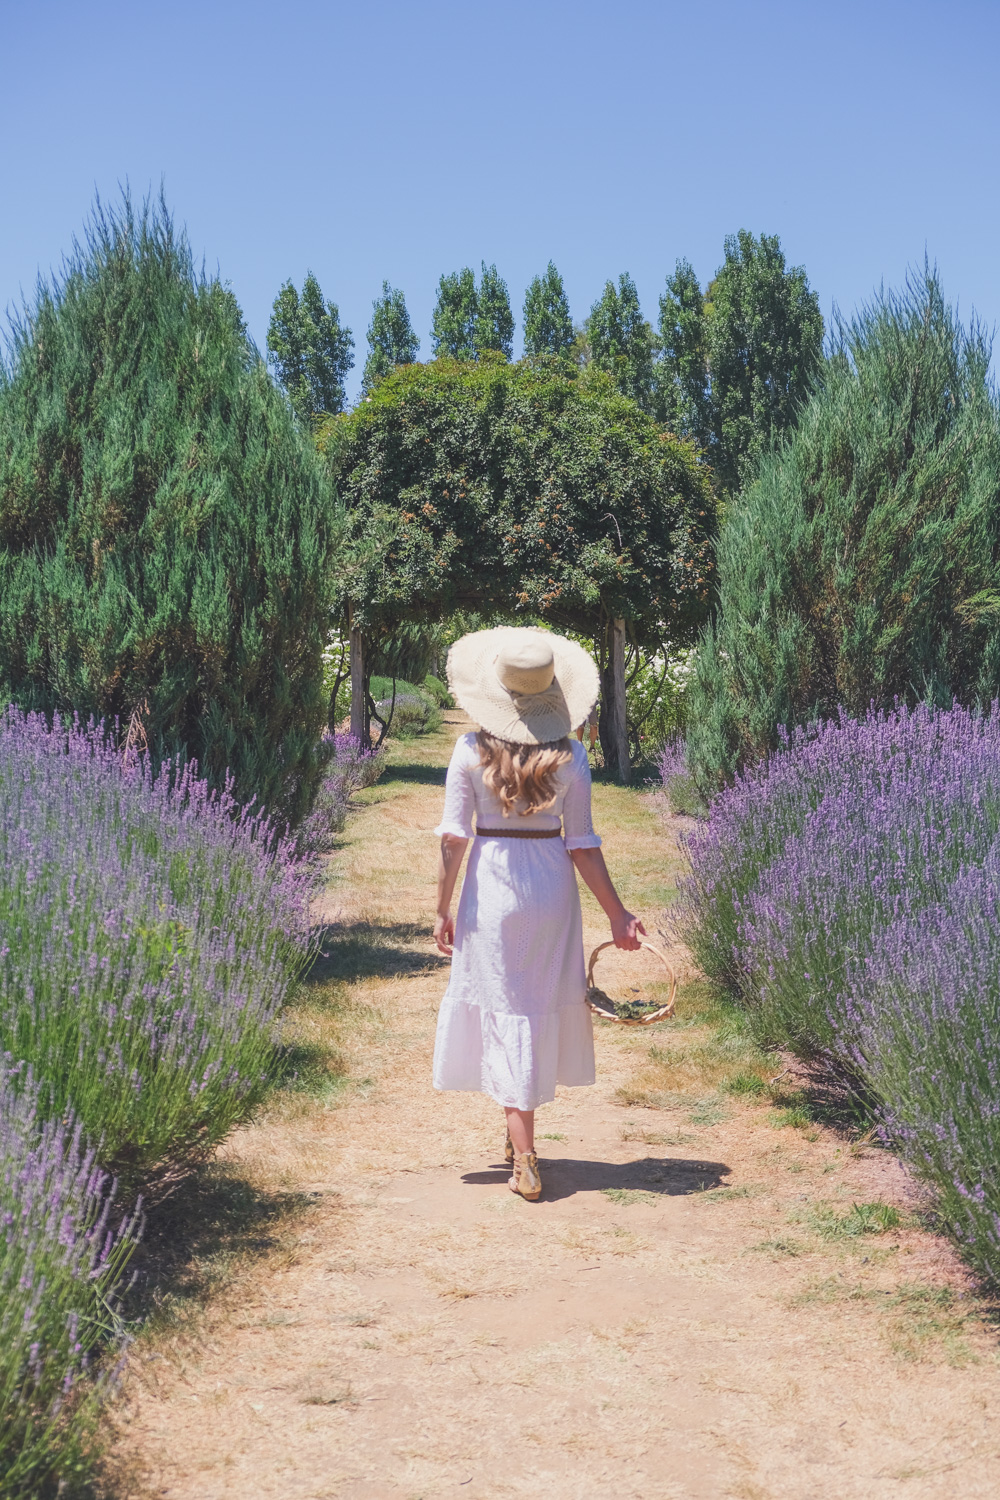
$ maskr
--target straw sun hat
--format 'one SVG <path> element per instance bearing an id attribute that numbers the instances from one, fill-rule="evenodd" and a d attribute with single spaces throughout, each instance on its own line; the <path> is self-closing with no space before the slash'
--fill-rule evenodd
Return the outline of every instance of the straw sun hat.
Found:
<path id="1" fill-rule="evenodd" d="M 586 720 L 599 695 L 599 674 L 595 663 L 585 648 L 563 637 L 535 627 L 498 627 L 465 635 L 451 647 L 446 665 L 450 689 L 459 706 L 489 734 L 516 744 L 546 744 L 561 739 Z"/>

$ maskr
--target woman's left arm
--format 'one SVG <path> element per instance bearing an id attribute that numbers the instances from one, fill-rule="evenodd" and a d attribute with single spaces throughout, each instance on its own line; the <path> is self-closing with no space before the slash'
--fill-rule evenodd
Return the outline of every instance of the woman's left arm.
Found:
<path id="1" fill-rule="evenodd" d="M 449 956 L 453 953 L 455 919 L 451 915 L 451 903 L 460 868 L 469 840 L 445 833 L 441 838 L 437 892 L 437 913 L 434 926 L 434 938 L 439 951 Z"/>
<path id="2" fill-rule="evenodd" d="M 445 807 L 441 823 L 435 831 L 440 835 L 440 855 L 438 864 L 437 909 L 433 935 L 439 951 L 449 956 L 453 953 L 455 924 L 451 914 L 451 902 L 465 850 L 473 834 L 473 816 L 475 801 L 470 769 L 478 757 L 469 736 L 464 736 L 456 744 L 446 777 Z"/>

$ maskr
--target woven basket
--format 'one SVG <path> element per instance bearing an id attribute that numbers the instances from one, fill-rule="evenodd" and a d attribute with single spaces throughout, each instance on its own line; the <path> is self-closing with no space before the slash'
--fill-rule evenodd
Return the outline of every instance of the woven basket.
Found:
<path id="1" fill-rule="evenodd" d="M 670 979 L 670 991 L 667 1003 L 655 1010 L 641 1016 L 629 1017 L 619 1015 L 615 1012 L 614 1002 L 594 984 L 594 972 L 597 959 L 604 950 L 615 945 L 612 941 L 607 941 L 595 948 L 591 954 L 588 967 L 586 1000 L 591 1011 L 595 1016 L 621 1024 L 635 1026 L 649 1025 L 674 1015 L 677 986 L 676 975 L 662 952 L 652 944 L 644 942 L 640 945 L 654 954 L 663 965 Z"/>

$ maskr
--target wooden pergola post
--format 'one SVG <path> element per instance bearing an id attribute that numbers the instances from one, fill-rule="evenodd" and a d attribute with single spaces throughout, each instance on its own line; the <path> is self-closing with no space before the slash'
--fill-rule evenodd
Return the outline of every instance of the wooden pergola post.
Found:
<path id="1" fill-rule="evenodd" d="M 613 618 L 611 622 L 610 653 L 610 679 L 612 688 L 609 719 L 616 773 L 623 784 L 628 785 L 630 778 L 630 759 L 626 718 L 625 661 L 625 621 L 621 618 Z"/>
<path id="2" fill-rule="evenodd" d="M 351 695 L 350 733 L 364 745 L 367 738 L 367 720 L 365 696 L 365 645 L 363 631 L 355 622 L 353 607 L 349 602 L 348 607 L 349 635 L 349 652 Z"/>

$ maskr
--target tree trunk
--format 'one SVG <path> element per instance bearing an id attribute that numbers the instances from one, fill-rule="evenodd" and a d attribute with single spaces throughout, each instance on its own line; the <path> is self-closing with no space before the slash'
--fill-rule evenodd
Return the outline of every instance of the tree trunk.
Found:
<path id="1" fill-rule="evenodd" d="M 616 618 L 611 621 L 606 666 L 602 676 L 602 702 L 600 716 L 600 735 L 605 767 L 617 780 L 627 785 L 630 779 L 630 760 L 626 719 L 625 671 L 625 619 Z"/>
<path id="2" fill-rule="evenodd" d="M 365 656 L 365 646 L 363 632 L 354 622 L 353 610 L 349 605 L 350 638 L 351 721 L 350 726 L 351 735 L 357 738 L 364 747 L 369 737 L 367 719 Z"/>

